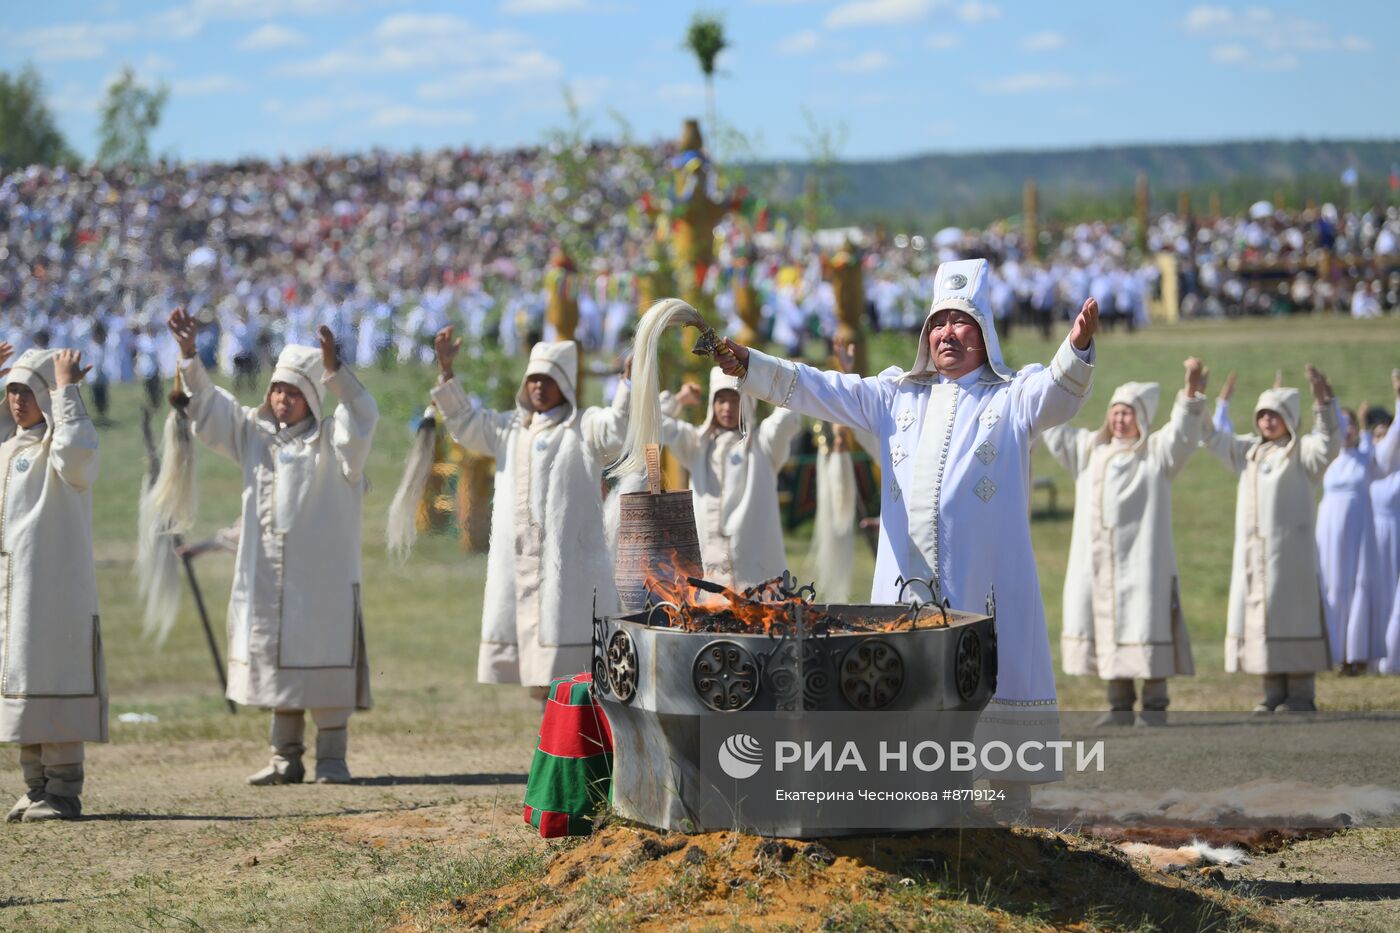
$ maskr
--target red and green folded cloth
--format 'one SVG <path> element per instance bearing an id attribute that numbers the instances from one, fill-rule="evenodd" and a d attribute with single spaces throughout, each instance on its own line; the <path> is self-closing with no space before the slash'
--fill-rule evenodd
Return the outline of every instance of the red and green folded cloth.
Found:
<path id="1" fill-rule="evenodd" d="M 523 819 L 545 838 L 590 834 L 594 816 L 610 799 L 613 743 L 608 721 L 592 695 L 592 674 L 582 673 L 556 680 L 551 684 L 537 746 L 527 781 Z"/>

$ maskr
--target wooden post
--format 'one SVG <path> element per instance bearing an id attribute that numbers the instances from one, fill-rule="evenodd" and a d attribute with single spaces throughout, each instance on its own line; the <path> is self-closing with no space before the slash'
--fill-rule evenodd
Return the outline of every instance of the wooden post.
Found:
<path id="1" fill-rule="evenodd" d="M 1149 187 L 1148 178 L 1145 172 L 1139 172 L 1136 180 L 1135 203 L 1135 212 L 1137 223 L 1137 246 L 1140 251 L 1146 249 L 1149 208 Z"/>
<path id="2" fill-rule="evenodd" d="M 1026 243 L 1027 254 L 1031 258 L 1036 258 L 1038 254 L 1038 190 L 1036 182 L 1032 179 L 1028 179 L 1024 182 L 1023 191 L 1024 235 Z"/>

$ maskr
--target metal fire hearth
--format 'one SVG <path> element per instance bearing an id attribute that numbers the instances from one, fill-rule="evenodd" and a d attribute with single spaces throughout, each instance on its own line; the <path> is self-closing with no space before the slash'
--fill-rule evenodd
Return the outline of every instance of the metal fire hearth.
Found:
<path id="1" fill-rule="evenodd" d="M 594 620 L 593 657 L 595 690 L 610 722 L 614 741 L 613 806 L 623 816 L 665 830 L 699 831 L 733 829 L 733 823 L 705 819 L 699 802 L 704 784 L 700 749 L 702 724 L 737 713 L 772 712 L 775 720 L 794 720 L 796 712 L 927 712 L 932 726 L 950 738 L 971 740 L 977 716 L 995 692 L 997 665 L 994 598 L 989 595 L 986 615 L 957 611 L 942 603 L 895 605 L 809 603 L 811 587 L 796 592 L 780 587 L 790 624 L 773 627 L 774 634 L 721 629 L 692 631 L 675 626 L 675 604 L 654 605 L 647 610 Z M 906 829 L 927 828 L 917 808 L 910 809 Z M 813 835 L 801 825 L 782 825 L 783 835 Z M 957 710 L 961 716 L 939 716 Z"/>

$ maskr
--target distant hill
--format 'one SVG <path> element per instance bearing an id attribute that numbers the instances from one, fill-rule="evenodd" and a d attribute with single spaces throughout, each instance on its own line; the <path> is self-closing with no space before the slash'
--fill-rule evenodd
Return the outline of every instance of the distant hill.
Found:
<path id="1" fill-rule="evenodd" d="M 1338 141 L 1278 140 L 1186 145 L 1142 145 L 1047 151 L 1009 151 L 948 155 L 926 155 L 894 160 L 845 162 L 832 166 L 834 221 L 979 224 L 1020 213 L 1023 184 L 1029 178 L 1038 182 L 1042 215 L 1050 221 L 1096 216 L 1124 216 L 1132 212 L 1132 194 L 1138 172 L 1147 172 L 1155 210 L 1174 210 L 1181 190 L 1192 194 L 1194 210 L 1205 211 L 1210 193 L 1219 193 L 1224 210 L 1237 210 L 1254 201 L 1281 193 L 1288 204 L 1300 207 L 1307 198 L 1319 201 L 1346 198 L 1339 175 L 1350 166 L 1360 173 L 1359 199 L 1392 199 L 1385 182 L 1392 163 L 1400 162 L 1400 141 Z M 798 199 L 813 169 L 812 163 L 780 162 L 747 166 L 752 187 L 785 202 Z"/>

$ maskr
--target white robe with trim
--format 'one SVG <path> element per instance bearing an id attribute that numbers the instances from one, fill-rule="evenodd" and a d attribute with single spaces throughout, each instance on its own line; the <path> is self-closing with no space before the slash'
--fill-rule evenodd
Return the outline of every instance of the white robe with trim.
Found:
<path id="1" fill-rule="evenodd" d="M 213 384 L 199 359 L 181 360 L 181 374 L 191 399 L 189 411 L 196 438 L 241 467 L 243 483 L 240 535 L 228 612 L 228 698 L 241 704 L 274 709 L 369 708 L 371 703 L 360 593 L 362 501 L 365 489 L 364 471 L 379 413 L 373 398 L 345 364 L 321 381 L 341 401 L 334 414 L 280 429 L 267 406 L 246 408 L 229 392 Z"/>
<path id="2" fill-rule="evenodd" d="M 790 454 L 792 441 L 801 429 L 801 415 L 780 408 L 756 425 L 747 421 L 748 437 L 740 437 L 739 432 L 698 426 L 670 417 L 663 419 L 661 439 L 689 473 L 705 579 L 740 590 L 782 574 L 788 568 L 777 494 L 777 476 Z M 663 399 L 663 410 L 669 415 L 677 414 L 671 399 Z"/>
<path id="3" fill-rule="evenodd" d="M 1207 421 L 1202 444 L 1239 476 L 1235 535 L 1225 651 L 1226 671 L 1259 674 L 1303 673 L 1327 670 L 1332 662 L 1322 603 L 1314 518 L 1315 488 L 1341 444 L 1335 403 L 1314 407 L 1315 432 L 1298 438 L 1298 424 L 1289 424 L 1291 437 L 1285 442 L 1269 442 L 1254 434 L 1231 435 Z"/>
<path id="4" fill-rule="evenodd" d="M 1195 674 L 1188 634 L 1181 611 L 1172 528 L 1171 484 L 1198 445 L 1206 400 L 1201 396 L 1191 399 L 1178 394 L 1169 423 L 1134 446 L 1116 445 L 1099 432 L 1058 425 L 1042 435 L 1048 450 L 1076 479 L 1076 502 L 1063 601 L 1062 663 L 1066 674 L 1096 675 L 1104 679 L 1143 679 Z"/>
<path id="5" fill-rule="evenodd" d="M 1056 696 L 1048 637 L 1028 521 L 1030 443 L 1045 429 L 1072 419 L 1091 390 L 1093 347 L 1082 356 L 1065 340 L 1048 366 L 1030 365 L 1005 381 L 985 367 L 958 380 L 910 377 L 894 366 L 873 377 L 824 371 L 751 350 L 744 391 L 794 411 L 872 434 L 877 446 L 868 449 L 881 467 L 880 535 L 871 599 L 875 603 L 897 603 L 901 596 L 897 578 L 935 578 L 953 607 L 979 613 L 994 590 L 996 603 L 999 668 L 997 689 L 982 721 L 1017 712 L 1019 724 L 1053 725 Z M 929 593 L 919 588 L 910 592 L 927 599 Z M 1054 779 L 1048 772 L 1031 780 Z"/>
<path id="6" fill-rule="evenodd" d="M 0 420 L 9 435 L 0 439 L 0 469 L 4 471 L 0 499 L 0 741 L 28 744 L 108 740 L 108 696 L 102 647 L 93 551 L 91 489 L 99 471 L 98 437 L 75 385 L 54 389 L 45 422 L 27 431 L 17 428 L 6 410 Z"/>
<path id="7" fill-rule="evenodd" d="M 617 612 L 612 556 L 604 529 L 602 501 L 602 465 L 618 455 L 625 437 L 629 392 L 623 384 L 609 408 L 588 408 L 560 423 L 537 417 L 524 409 L 496 412 L 473 405 L 455 379 L 435 387 L 431 395 L 453 439 L 464 448 L 497 460 L 477 677 L 483 683 L 547 686 L 553 679 L 590 669 L 593 611 L 601 615 Z"/>

